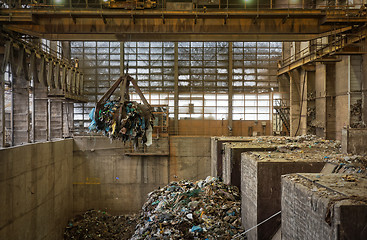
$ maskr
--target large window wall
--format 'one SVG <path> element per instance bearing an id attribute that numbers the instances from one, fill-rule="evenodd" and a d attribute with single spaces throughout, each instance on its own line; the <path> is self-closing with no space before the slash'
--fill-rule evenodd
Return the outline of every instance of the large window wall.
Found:
<path id="1" fill-rule="evenodd" d="M 214 120 L 230 120 L 229 111 L 230 101 L 232 101 L 232 120 L 271 120 L 273 92 L 278 90 L 276 75 L 277 62 L 281 56 L 281 43 L 275 42 L 185 42 L 90 42 L 71 42 L 71 54 L 74 59 L 78 58 L 84 73 L 85 89 L 89 102 L 85 104 L 75 104 L 75 124 L 81 129 L 87 127 L 89 122 L 88 115 L 95 103 L 123 73 L 128 73 L 137 80 L 140 88 L 149 102 L 153 105 L 169 105 L 170 118 L 174 118 L 175 96 L 177 96 L 178 110 L 177 116 L 179 120 L 191 119 Z M 131 99 L 140 101 L 139 96 L 131 89 Z M 175 93 L 175 83 L 179 91 Z"/>

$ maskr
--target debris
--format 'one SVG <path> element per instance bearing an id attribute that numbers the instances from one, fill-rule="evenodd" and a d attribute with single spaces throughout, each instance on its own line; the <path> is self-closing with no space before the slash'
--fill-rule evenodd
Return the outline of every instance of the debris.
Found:
<path id="1" fill-rule="evenodd" d="M 350 182 L 355 182 L 356 180 L 356 178 L 351 175 L 345 175 L 341 177 L 344 179 L 342 180 Z"/>
<path id="2" fill-rule="evenodd" d="M 113 216 L 104 211 L 90 210 L 81 215 L 77 215 L 74 219 L 70 220 L 64 232 L 64 240 L 81 239 L 99 240 L 108 239 L 119 239 L 121 240 L 130 239 L 131 235 L 133 234 L 136 223 L 136 215 L 126 216 Z"/>
<path id="3" fill-rule="evenodd" d="M 241 226 L 240 213 L 240 194 L 236 187 L 227 185 L 215 178 L 211 177 L 207 177 L 206 179 L 195 182 L 184 180 L 177 182 L 173 182 L 162 188 L 154 191 L 148 194 L 148 199 L 142 208 L 135 232 L 131 239 L 231 239 L 232 236 L 243 231 L 240 227 Z"/>
<path id="4" fill-rule="evenodd" d="M 91 122 L 89 126 L 90 131 L 102 132 L 105 135 L 113 139 L 119 139 L 125 142 L 128 141 L 134 141 L 136 147 L 137 146 L 140 138 L 143 143 L 151 144 L 151 139 L 147 139 L 147 137 L 151 138 L 152 124 L 152 120 L 153 116 L 150 111 L 146 106 L 133 101 L 127 101 L 122 104 L 118 101 L 108 101 L 96 114 L 94 107 L 89 115 Z"/>
<path id="5" fill-rule="evenodd" d="M 349 107 L 351 107 L 350 114 L 351 118 L 351 122 L 350 127 L 353 128 L 364 128 L 367 126 L 363 123 L 362 118 L 362 100 L 360 99 L 356 101 L 357 102 L 353 104 Z"/>

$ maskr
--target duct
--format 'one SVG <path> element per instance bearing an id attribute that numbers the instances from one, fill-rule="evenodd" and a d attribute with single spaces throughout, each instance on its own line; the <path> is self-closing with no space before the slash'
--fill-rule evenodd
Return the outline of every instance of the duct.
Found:
<path id="1" fill-rule="evenodd" d="M 44 84 L 44 86 L 47 86 L 46 67 L 46 62 L 44 56 L 41 56 L 40 70 L 39 73 L 39 82 Z"/>
<path id="2" fill-rule="evenodd" d="M 58 62 L 56 62 L 55 69 L 55 77 L 54 79 L 55 87 L 59 89 L 61 88 L 60 81 L 60 63 Z"/>
<path id="3" fill-rule="evenodd" d="M 53 75 L 53 61 L 51 58 L 48 63 L 47 79 L 47 86 L 50 87 L 54 88 Z"/>
<path id="4" fill-rule="evenodd" d="M 80 81 L 80 94 L 83 95 L 84 95 L 84 76 L 85 75 L 81 74 Z"/>
<path id="5" fill-rule="evenodd" d="M 62 65 L 62 71 L 61 82 L 61 86 L 62 90 L 66 91 L 66 84 L 67 74 L 67 70 L 66 65 Z"/>
<path id="6" fill-rule="evenodd" d="M 19 51 L 18 62 L 19 62 L 17 70 L 18 71 L 17 74 L 19 76 L 24 76 L 25 80 L 30 81 L 29 72 L 29 65 L 27 63 L 27 55 L 24 47 L 21 47 Z"/>
<path id="7" fill-rule="evenodd" d="M 71 89 L 72 93 L 76 94 L 75 93 L 75 89 L 76 79 L 76 73 L 75 69 L 72 69 L 72 74 L 71 85 Z"/>
<path id="8" fill-rule="evenodd" d="M 37 62 L 36 53 L 32 51 L 30 56 L 30 60 L 29 75 L 29 79 L 33 78 L 34 81 L 40 82 L 40 80 L 38 76 L 37 67 Z"/>
<path id="9" fill-rule="evenodd" d="M 1 68 L 1 72 L 4 73 L 6 70 L 7 65 L 9 62 L 11 52 L 11 48 L 12 44 L 10 41 L 7 41 L 5 45 L 5 49 L 4 56 Z"/>
<path id="10" fill-rule="evenodd" d="M 72 73 L 72 69 L 70 68 L 69 67 L 67 71 L 66 84 L 66 90 L 67 92 L 71 92 L 71 85 Z"/>
<path id="11" fill-rule="evenodd" d="M 16 76 L 21 76 L 23 71 L 23 60 L 25 55 L 25 51 L 23 47 L 21 45 L 18 51 L 18 63 L 16 67 Z"/>
<path id="12" fill-rule="evenodd" d="M 79 86 L 80 83 L 80 73 L 78 70 L 76 73 L 75 91 L 75 95 L 76 93 L 77 95 L 80 94 L 79 89 L 80 84 Z"/>
<path id="13" fill-rule="evenodd" d="M 16 64 L 17 66 L 16 59 L 16 53 L 13 45 L 11 45 L 10 56 L 9 62 L 10 62 L 11 73 L 12 73 L 14 77 L 15 77 L 19 76 L 17 75 L 17 71 Z"/>

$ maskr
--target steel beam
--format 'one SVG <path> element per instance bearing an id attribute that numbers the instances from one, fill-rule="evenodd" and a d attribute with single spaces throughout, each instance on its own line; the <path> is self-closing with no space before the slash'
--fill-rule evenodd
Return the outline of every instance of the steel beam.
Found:
<path id="1" fill-rule="evenodd" d="M 5 16 L 0 22 L 7 29 L 52 40 L 90 40 L 137 41 L 285 41 L 296 40 L 302 41 L 312 39 L 318 35 L 335 29 L 335 22 L 339 28 L 355 24 L 362 24 L 366 22 L 366 16 L 358 16 L 358 11 L 349 11 L 347 16 L 344 10 L 337 10 L 330 12 L 323 10 L 295 10 L 283 9 L 220 11 L 207 12 L 177 11 L 134 11 L 103 9 L 99 10 L 93 9 L 76 10 L 72 9 L 55 9 L 51 11 L 47 9 L 1 9 L 0 15 Z M 14 22 L 9 17 L 28 16 L 28 19 L 33 19 L 32 23 L 19 21 Z M 164 15 L 164 21 L 161 20 Z"/>
<path id="2" fill-rule="evenodd" d="M 278 76 L 285 73 L 304 65 L 321 59 L 327 56 L 334 55 L 336 55 L 340 53 L 343 53 L 342 50 L 349 45 L 362 40 L 366 38 L 367 30 L 367 29 L 364 29 L 350 37 L 346 36 L 342 39 L 337 42 L 333 42 L 307 55 L 287 64 L 282 65 L 278 70 L 277 76 L 278 74 Z M 357 55 L 357 52 L 353 53 Z M 351 54 L 349 51 L 348 55 Z M 362 54 L 361 52 L 358 54 Z"/>

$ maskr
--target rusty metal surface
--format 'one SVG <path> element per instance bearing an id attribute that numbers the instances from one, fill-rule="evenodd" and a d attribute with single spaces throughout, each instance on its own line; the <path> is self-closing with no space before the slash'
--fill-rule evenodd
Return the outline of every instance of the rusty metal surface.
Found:
<path id="1" fill-rule="evenodd" d="M 317 34 L 324 33 L 335 28 L 335 22 L 339 28 L 354 24 L 360 24 L 366 21 L 366 16 L 360 16 L 356 13 L 349 12 L 349 16 L 342 10 L 327 11 L 323 10 L 293 10 L 285 9 L 251 10 L 222 10 L 206 12 L 188 11 L 161 11 L 155 10 L 134 11 L 103 9 L 52 9 L 1 9 L 0 14 L 0 21 L 4 27 L 16 31 L 49 39 L 68 40 L 108 40 L 123 41 L 128 39 L 140 41 L 149 40 L 165 41 L 184 40 L 207 41 L 234 41 L 238 40 L 259 41 L 271 40 L 275 41 L 286 40 L 305 40 L 315 38 Z"/>

